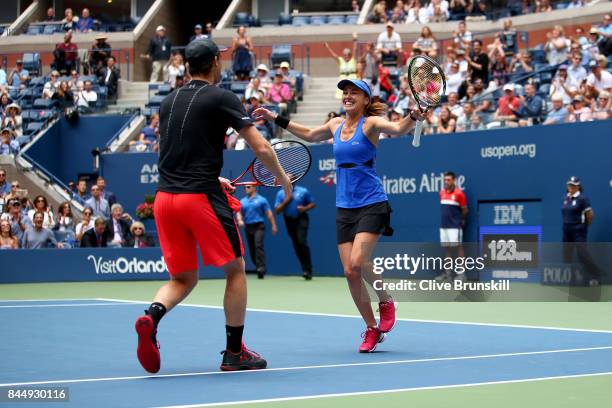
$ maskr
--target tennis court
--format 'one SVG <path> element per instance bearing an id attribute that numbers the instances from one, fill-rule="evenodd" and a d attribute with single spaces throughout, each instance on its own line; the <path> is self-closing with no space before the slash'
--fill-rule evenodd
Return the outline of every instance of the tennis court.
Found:
<path id="1" fill-rule="evenodd" d="M 0 324 L 5 335 L 0 346 L 0 386 L 69 387 L 70 403 L 54 403 L 53 406 L 121 407 L 200 406 L 259 403 L 269 406 L 351 406 L 381 403 L 396 405 L 410 403 L 432 406 L 454 403 L 461 397 L 463 406 L 489 406 L 492 400 L 500 407 L 511 406 L 502 397 L 512 395 L 512 407 L 521 399 L 537 398 L 537 406 L 605 406 L 612 395 L 609 385 L 612 378 L 612 328 L 610 303 L 402 303 L 398 312 L 402 319 L 375 354 L 356 353 L 363 322 L 355 316 L 342 278 L 320 278 L 308 283 L 295 278 L 271 278 L 264 281 L 250 280 L 250 311 L 247 316 L 246 343 L 269 361 L 268 371 L 221 373 L 218 368 L 224 343 L 222 300 L 223 280 L 202 281 L 188 300 L 163 319 L 158 337 L 161 344 L 162 368 L 157 375 L 146 375 L 135 358 L 136 335 L 132 324 L 160 282 L 134 282 L 4 285 L 0 289 Z"/>

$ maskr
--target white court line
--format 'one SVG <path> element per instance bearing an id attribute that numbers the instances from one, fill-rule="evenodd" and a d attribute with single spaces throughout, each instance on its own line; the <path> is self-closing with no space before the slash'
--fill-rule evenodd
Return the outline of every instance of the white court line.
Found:
<path id="1" fill-rule="evenodd" d="M 269 368 L 262 370 L 230 371 L 229 372 L 217 371 L 150 375 L 96 378 L 61 380 L 54 380 L 0 384 L 0 387 L 13 386 L 22 386 L 52 384 L 64 384 L 130 380 L 134 380 L 150 378 L 161 378 L 184 377 L 215 375 L 254 375 L 257 373 L 261 373 L 281 371 L 293 371 L 318 369 L 389 365 L 400 364 L 413 364 L 433 362 L 469 360 L 501 358 L 509 357 L 567 353 L 593 351 L 612 350 L 612 346 L 566 349 L 496 354 L 469 356 L 445 357 L 421 359 L 401 360 L 358 363 L 350 363 L 323 365 Z"/>
<path id="2" fill-rule="evenodd" d="M 461 321 L 431 320 L 423 319 L 417 319 L 397 318 L 397 321 L 414 322 L 441 324 L 469 325 L 495 327 L 502 327 L 549 330 L 564 331 L 586 332 L 593 333 L 612 333 L 612 330 L 588 329 L 560 327 L 528 325 L 493 323 L 488 323 Z M 256 312 L 287 314 L 313 316 L 335 317 L 348 318 L 354 318 L 361 319 L 361 316 L 344 314 L 339 314 L 295 311 L 279 310 L 252 308 L 248 308 L 247 311 Z M 151 302 L 129 300 L 106 298 L 98 298 L 95 300 L 114 302 L 123 302 L 135 304 L 148 304 Z M 200 308 L 223 309 L 223 306 L 211 305 L 205 305 L 184 303 L 178 305 L 183 306 Z"/>
<path id="3" fill-rule="evenodd" d="M 42 308 L 65 307 L 70 307 L 93 306 L 132 306 L 128 303 L 122 303 L 116 302 L 118 303 L 83 303 L 77 304 L 79 303 L 69 304 L 50 304 L 28 305 L 0 305 L 0 309 L 11 308 Z"/>
<path id="4" fill-rule="evenodd" d="M 3 303 L 14 302 L 49 302 L 70 301 L 88 301 L 101 300 L 103 299 L 89 298 L 60 298 L 56 299 L 27 299 L 5 300 L 0 300 L 0 303 L 5 302 Z"/>
<path id="5" fill-rule="evenodd" d="M 354 392 L 327 394 L 311 395 L 291 397 L 236 401 L 217 403 L 206 403 L 186 405 L 179 405 L 159 407 L 157 408 L 193 408 L 250 404 L 300 400 L 304 400 L 324 398 L 382 394 L 389 393 L 410 392 L 414 391 L 427 390 L 447 389 L 464 388 L 480 386 L 531 382 L 588 377 L 612 375 L 612 372 L 595 373 L 557 376 L 532 378 L 526 379 L 508 380 L 474 383 L 418 387 L 383 390 Z"/>

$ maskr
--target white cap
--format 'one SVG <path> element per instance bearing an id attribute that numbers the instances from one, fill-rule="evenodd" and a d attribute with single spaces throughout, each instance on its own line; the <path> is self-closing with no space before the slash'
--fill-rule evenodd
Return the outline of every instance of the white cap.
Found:
<path id="1" fill-rule="evenodd" d="M 563 102 L 563 96 L 561 94 L 557 93 L 556 93 L 552 95 L 551 100 L 554 101 L 559 101 Z"/>
<path id="2" fill-rule="evenodd" d="M 256 69 L 257 70 L 263 70 L 267 72 L 269 71 L 268 67 L 264 64 L 259 64 Z"/>
<path id="3" fill-rule="evenodd" d="M 157 25 L 156 32 L 162 31 L 166 31 L 165 27 L 163 25 L 159 25 L 158 27 Z"/>
<path id="4" fill-rule="evenodd" d="M 514 91 L 515 87 L 514 88 L 514 84 L 509 84 L 511 83 L 504 85 L 503 90 L 505 91 L 507 90 Z"/>
<path id="5" fill-rule="evenodd" d="M 397 113 L 401 116 L 405 115 L 404 114 L 404 112 L 402 108 L 398 107 L 397 106 L 394 110 L 393 108 L 393 112 Z"/>
<path id="6" fill-rule="evenodd" d="M 285 61 L 283 61 L 282 63 L 281 61 L 280 68 L 290 68 L 290 66 L 289 62 Z"/>

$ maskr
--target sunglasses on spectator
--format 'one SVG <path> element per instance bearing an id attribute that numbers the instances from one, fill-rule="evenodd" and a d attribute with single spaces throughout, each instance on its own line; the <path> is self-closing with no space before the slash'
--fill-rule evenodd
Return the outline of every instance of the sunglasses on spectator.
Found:
<path id="1" fill-rule="evenodd" d="M 18 201 L 13 201 L 9 203 L 9 206 L 18 207 L 22 206 L 20 205 L 22 204 Z"/>
<path id="2" fill-rule="evenodd" d="M 139 227 L 134 227 L 134 230 L 143 230 L 143 228 Z"/>
<path id="3" fill-rule="evenodd" d="M 91 216 L 92 214 L 92 212 L 83 212 L 83 215 L 87 215 Z"/>
<path id="4" fill-rule="evenodd" d="M 36 203 L 40 202 L 44 202 L 46 200 L 42 199 L 38 199 L 35 201 Z"/>
<path id="5" fill-rule="evenodd" d="M 14 188 L 18 188 L 21 186 L 18 184 L 12 184 L 11 187 Z"/>

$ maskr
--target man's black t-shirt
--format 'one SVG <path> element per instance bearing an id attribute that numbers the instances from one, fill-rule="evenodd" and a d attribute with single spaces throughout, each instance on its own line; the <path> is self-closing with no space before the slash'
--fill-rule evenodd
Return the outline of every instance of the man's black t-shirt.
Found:
<path id="1" fill-rule="evenodd" d="M 231 127 L 238 131 L 247 126 L 252 124 L 252 120 L 248 115 L 237 97 L 231 92 L 198 80 L 193 80 L 164 99 L 160 109 L 160 124 L 159 161 L 158 168 L 160 176 L 158 191 L 173 193 L 203 193 L 216 191 L 220 188 L 218 179 L 223 165 L 223 155 L 224 141 L 227 129 Z"/>
<path id="2" fill-rule="evenodd" d="M 472 81 L 476 80 L 478 78 L 482 79 L 485 89 L 488 85 L 489 79 L 488 80 L 489 74 L 488 75 L 489 67 L 489 59 L 486 53 L 481 53 L 478 55 L 472 55 L 473 62 L 482 66 L 482 69 L 477 69 L 471 66 L 472 73 L 471 77 Z"/>

